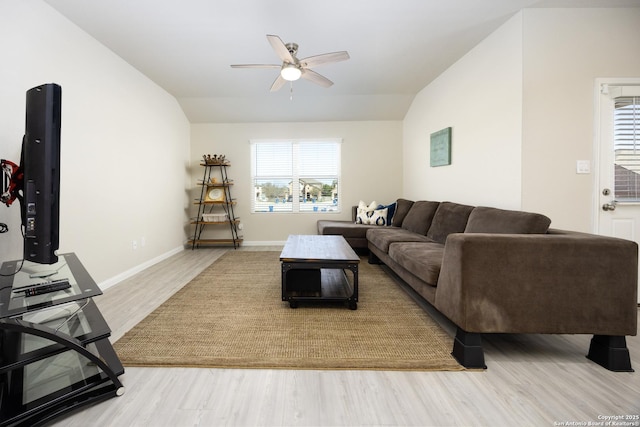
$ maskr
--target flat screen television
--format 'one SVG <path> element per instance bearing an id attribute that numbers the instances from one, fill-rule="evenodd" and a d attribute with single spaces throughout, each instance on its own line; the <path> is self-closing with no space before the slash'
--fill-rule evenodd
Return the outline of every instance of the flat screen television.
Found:
<path id="1" fill-rule="evenodd" d="M 61 87 L 53 83 L 36 86 L 26 92 L 25 134 L 22 142 L 21 165 L 24 174 L 23 187 L 23 199 L 21 205 L 22 224 L 24 229 L 24 258 L 35 263 L 52 264 L 58 261 L 56 252 L 59 247 L 60 172 L 61 99 Z"/>

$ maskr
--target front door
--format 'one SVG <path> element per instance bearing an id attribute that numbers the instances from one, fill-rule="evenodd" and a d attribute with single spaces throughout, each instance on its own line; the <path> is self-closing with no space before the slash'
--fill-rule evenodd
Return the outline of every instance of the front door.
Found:
<path id="1" fill-rule="evenodd" d="M 598 80 L 596 100 L 596 136 L 599 153 L 596 204 L 596 233 L 635 241 L 640 244 L 640 79 Z M 640 304 L 640 291 L 638 300 Z"/>

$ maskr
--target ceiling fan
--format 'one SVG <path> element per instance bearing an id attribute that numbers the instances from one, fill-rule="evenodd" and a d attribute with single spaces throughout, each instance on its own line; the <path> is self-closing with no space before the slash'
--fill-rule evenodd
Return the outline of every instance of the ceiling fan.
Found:
<path id="1" fill-rule="evenodd" d="M 277 35 L 267 35 L 266 37 L 279 58 L 283 61 L 281 65 L 271 64 L 247 64 L 231 65 L 232 68 L 280 68 L 280 73 L 272 85 L 269 91 L 274 92 L 278 90 L 288 81 L 292 82 L 302 78 L 309 81 L 324 87 L 330 87 L 334 82 L 312 70 L 312 68 L 322 65 L 349 59 L 348 52 L 344 51 L 322 54 L 301 59 L 296 58 L 298 47 L 297 43 L 289 43 L 285 44 Z"/>

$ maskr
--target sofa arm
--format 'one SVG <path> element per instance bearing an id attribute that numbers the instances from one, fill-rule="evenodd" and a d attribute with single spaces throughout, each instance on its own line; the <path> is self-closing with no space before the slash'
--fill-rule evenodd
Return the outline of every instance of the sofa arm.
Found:
<path id="1" fill-rule="evenodd" d="M 565 333 L 613 335 L 637 335 L 638 249 L 636 242 L 582 233 L 551 230 L 548 234 L 452 234 L 447 238 L 442 266 L 436 290 L 435 307 L 466 332 L 493 333 Z"/>

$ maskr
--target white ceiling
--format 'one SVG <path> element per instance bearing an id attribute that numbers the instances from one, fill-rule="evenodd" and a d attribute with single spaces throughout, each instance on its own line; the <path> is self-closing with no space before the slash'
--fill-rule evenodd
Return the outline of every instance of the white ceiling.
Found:
<path id="1" fill-rule="evenodd" d="M 275 122 L 365 120 L 401 120 L 418 92 L 447 68 L 522 8 L 533 7 L 640 7 L 640 0 L 266 0 L 108 0 L 44 0 L 51 6 L 177 98 L 191 122 Z M 285 43 L 299 43 L 298 58 L 346 49 L 351 56 L 350 60 L 319 67 L 314 69 L 335 83 L 328 89 L 304 80 L 293 82 L 293 100 L 289 83 L 275 94 L 268 91 L 279 71 L 272 69 L 231 69 L 230 64 L 262 63 L 275 64 L 280 63 L 266 38 L 267 34 L 279 35 Z"/>

